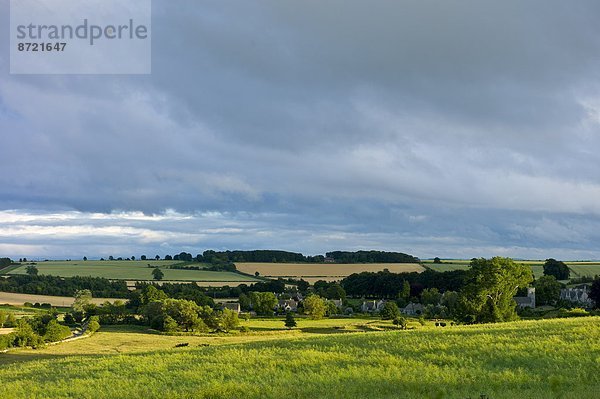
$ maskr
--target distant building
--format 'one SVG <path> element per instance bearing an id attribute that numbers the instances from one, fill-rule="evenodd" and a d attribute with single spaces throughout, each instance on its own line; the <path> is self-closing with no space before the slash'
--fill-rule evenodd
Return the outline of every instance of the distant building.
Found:
<path id="1" fill-rule="evenodd" d="M 385 303 L 385 301 L 383 300 L 370 300 L 366 301 L 363 301 L 362 305 L 361 306 L 361 311 L 364 313 L 371 313 L 380 311 L 383 307 Z"/>
<path id="2" fill-rule="evenodd" d="M 410 302 L 406 307 L 401 310 L 401 313 L 411 316 L 418 316 L 423 314 L 425 309 L 423 305 L 419 303 L 414 303 Z"/>
<path id="3" fill-rule="evenodd" d="M 585 284 L 573 288 L 569 288 L 561 289 L 560 294 L 560 299 L 578 304 L 585 307 L 591 307 L 594 305 L 594 301 L 589 297 L 589 287 Z"/>
<path id="4" fill-rule="evenodd" d="M 227 302 L 222 304 L 223 308 L 224 309 L 228 309 L 233 311 L 239 314 L 241 312 L 241 308 L 240 303 L 236 302 Z"/>
<path id="5" fill-rule="evenodd" d="M 335 261 L 335 259 L 331 257 L 325 257 L 324 260 L 325 263 L 334 263 Z"/>
<path id="6" fill-rule="evenodd" d="M 287 299 L 285 300 L 279 300 L 277 307 L 278 311 L 292 312 L 296 312 L 298 309 L 298 302 L 292 299 Z"/>
<path id="7" fill-rule="evenodd" d="M 341 299 L 331 299 L 326 301 L 333 303 L 337 308 L 342 309 L 343 304 Z"/>
<path id="8" fill-rule="evenodd" d="M 523 297 L 513 297 L 517 304 L 519 308 L 534 308 L 536 307 L 535 296 L 535 288 L 527 288 L 527 296 Z"/>

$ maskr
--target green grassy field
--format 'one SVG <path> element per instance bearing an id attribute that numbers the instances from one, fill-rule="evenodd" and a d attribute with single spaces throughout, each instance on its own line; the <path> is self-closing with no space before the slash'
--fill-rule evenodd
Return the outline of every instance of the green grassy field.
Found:
<path id="1" fill-rule="evenodd" d="M 192 270 L 170 269 L 166 267 L 179 261 L 49 261 L 47 262 L 40 262 L 36 265 L 40 274 L 53 275 L 63 277 L 83 276 L 102 277 L 111 279 L 134 280 L 152 280 L 152 269 L 146 265 L 160 266 L 164 274 L 164 280 L 174 281 L 221 282 L 252 282 L 257 280 L 251 277 L 229 272 L 221 272 L 202 270 Z M 9 274 L 26 274 L 26 265 L 13 269 Z"/>
<path id="2" fill-rule="evenodd" d="M 61 397 L 100 398 L 142 397 L 147 398 L 423 398 L 479 398 L 482 394 L 491 399 L 597 397 L 600 390 L 600 317 L 589 317 L 441 328 L 427 327 L 409 331 L 360 332 L 337 334 L 308 334 L 296 331 L 275 334 L 253 333 L 224 337 L 170 337 L 148 334 L 143 329 L 124 331 L 107 329 L 89 338 L 36 351 L 19 351 L 2 355 L 3 365 L 0 369 L 0 398 L 56 398 Z M 251 321 L 254 329 L 276 321 Z M 177 342 L 190 342 L 188 348 L 172 348 Z M 327 321 L 317 322 L 313 327 L 325 328 Z M 197 346 L 206 340 L 213 338 L 209 346 Z"/>
<path id="3" fill-rule="evenodd" d="M 571 277 L 584 277 L 582 276 L 594 277 L 600 274 L 600 263 L 592 263 L 583 262 L 579 263 L 567 263 L 572 273 Z"/>
<path id="4" fill-rule="evenodd" d="M 600 262 L 565 262 L 571 270 L 571 277 L 579 277 L 586 276 L 593 277 L 600 274 Z M 430 259 L 422 262 L 429 268 L 436 271 L 464 270 L 468 268 L 470 261 L 468 260 L 443 260 L 441 264 L 435 264 Z M 530 265 L 536 279 L 543 276 L 543 267 L 544 261 L 536 260 L 528 260 L 524 261 L 520 260 L 515 262 Z"/>

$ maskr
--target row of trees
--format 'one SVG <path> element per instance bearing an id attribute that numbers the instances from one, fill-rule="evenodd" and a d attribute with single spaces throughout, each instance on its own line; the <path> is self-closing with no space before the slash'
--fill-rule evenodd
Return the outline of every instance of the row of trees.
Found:
<path id="1" fill-rule="evenodd" d="M 398 252 L 376 251 L 358 251 L 354 252 L 346 251 L 337 251 L 327 252 L 325 256 L 321 255 L 310 256 L 306 256 L 300 253 L 278 250 L 251 250 L 245 251 L 239 250 L 229 251 L 221 251 L 207 250 L 193 257 L 190 253 L 184 252 L 174 255 L 165 255 L 164 260 L 171 260 L 189 262 L 202 262 L 211 263 L 216 261 L 223 262 L 249 262 L 290 263 L 322 263 L 326 262 L 345 263 L 417 263 L 421 261 L 418 258 L 407 254 Z M 125 260 L 120 257 L 115 259 L 112 255 L 108 260 Z M 135 255 L 124 259 L 127 260 L 136 260 Z M 149 259 L 143 254 L 139 259 L 144 260 Z M 159 260 L 161 256 L 157 255 L 153 258 Z"/>
<path id="2" fill-rule="evenodd" d="M 341 281 L 341 285 L 349 296 L 362 297 L 385 298 L 392 299 L 401 298 L 418 297 L 423 289 L 428 288 L 437 288 L 440 292 L 451 291 L 459 291 L 465 284 L 468 272 L 465 270 L 458 270 L 443 272 L 439 272 L 432 270 L 426 270 L 421 273 L 391 273 L 388 271 L 355 273 L 345 278 Z"/>
<path id="3" fill-rule="evenodd" d="M 59 341 L 68 337 L 72 334 L 70 329 L 66 326 L 59 323 L 57 319 L 57 312 L 50 312 L 37 315 L 32 318 L 20 318 L 14 322 L 14 331 L 8 334 L 0 335 L 0 350 L 15 347 L 25 347 L 29 346 L 34 348 L 42 346 L 46 343 Z M 6 325 L 6 320 L 2 324 Z"/>
<path id="4" fill-rule="evenodd" d="M 337 263 L 418 263 L 420 262 L 419 258 L 404 253 L 380 251 L 357 251 L 355 252 L 341 251 L 326 252 L 326 256 Z"/>
<path id="5" fill-rule="evenodd" d="M 28 275 L 13 275 L 9 278 L 4 279 L 0 279 L 0 291 L 43 295 L 64 296 L 74 297 L 76 291 L 86 289 L 90 290 L 96 297 L 126 298 L 130 294 L 125 281 L 111 281 L 105 278 L 76 276 L 66 278 L 54 276 L 30 274 Z"/>

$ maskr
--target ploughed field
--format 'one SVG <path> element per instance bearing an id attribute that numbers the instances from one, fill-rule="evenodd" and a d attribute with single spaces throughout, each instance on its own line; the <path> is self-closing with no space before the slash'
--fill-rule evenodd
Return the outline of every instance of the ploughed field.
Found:
<path id="1" fill-rule="evenodd" d="M 100 277 L 117 280 L 153 280 L 152 269 L 148 265 L 159 267 L 164 274 L 164 281 L 180 281 L 221 283 L 225 285 L 237 285 L 241 283 L 251 283 L 258 280 L 249 276 L 245 276 L 237 273 L 205 270 L 193 270 L 169 269 L 168 266 L 179 263 L 179 261 L 163 261 L 148 260 L 144 261 L 56 261 L 38 262 L 36 266 L 40 274 L 64 277 L 83 276 Z M 26 274 L 26 264 L 8 272 L 8 274 Z M 204 266 L 201 264 L 190 264 L 194 266 Z"/>
<path id="2" fill-rule="evenodd" d="M 293 278 L 298 279 L 302 278 L 311 283 L 318 280 L 324 280 L 329 281 L 340 280 L 354 273 L 367 272 L 377 272 L 386 269 L 393 273 L 412 272 L 421 272 L 425 270 L 420 264 L 414 263 L 367 263 L 347 264 L 325 263 L 320 264 L 302 263 L 256 263 L 236 262 L 236 268 L 241 272 L 253 275 L 258 271 L 261 277 L 280 278 Z"/>
<path id="3" fill-rule="evenodd" d="M 510 398 L 597 397 L 600 390 L 600 317 L 585 317 L 469 326 L 425 327 L 404 331 L 326 333 L 326 322 L 321 324 L 322 333 L 302 333 L 302 323 L 318 323 L 298 319 L 298 330 L 284 331 L 281 320 L 268 322 L 264 329 L 260 329 L 261 320 L 251 320 L 251 332 L 231 336 L 217 335 L 202 337 L 171 337 L 146 333 L 141 327 L 127 331 L 120 331 L 123 327 L 108 327 L 89 338 L 36 351 L 17 351 L 0 355 L 0 398 L 115 398 L 132 397 L 155 398 L 425 398 L 474 398 L 484 394 L 491 399 Z M 189 347 L 173 348 L 178 342 L 189 342 Z M 337 332 L 341 326 L 331 326 L 331 332 Z"/>

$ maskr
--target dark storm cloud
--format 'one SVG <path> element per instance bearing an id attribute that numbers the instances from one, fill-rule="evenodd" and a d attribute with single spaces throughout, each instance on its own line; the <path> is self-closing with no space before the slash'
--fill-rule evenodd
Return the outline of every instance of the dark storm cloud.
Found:
<path id="1" fill-rule="evenodd" d="M 600 146 L 600 27 L 595 19 L 600 10 L 597 2 L 520 1 L 369 2 L 333 1 L 271 2 L 153 2 L 153 72 L 151 76 L 9 76 L 7 59 L 0 59 L 0 208 L 22 215 L 73 212 L 71 219 L 52 219 L 45 231 L 61 232 L 61 237 L 35 233 L 40 219 L 0 223 L 2 251 L 46 255 L 81 251 L 83 243 L 96 245 L 99 256 L 108 251 L 119 233 L 131 238 L 118 248 L 209 248 L 274 247 L 315 253 L 334 248 L 378 248 L 402 250 L 422 256 L 470 256 L 501 254 L 525 257 L 554 253 L 571 257 L 600 257 L 594 246 L 600 214 L 600 161 L 595 154 Z M 110 217 L 103 222 L 88 215 L 140 211 L 148 215 L 162 215 L 169 209 L 190 219 L 141 219 Z M 205 230 L 230 223 L 239 230 L 206 234 Z M 0 0 L 1 24 L 7 25 L 8 0 Z M 205 212 L 217 212 L 221 217 L 208 221 Z M 8 54 L 8 39 L 1 42 L 2 54 Z M 74 227 L 89 226 L 82 237 Z"/>

